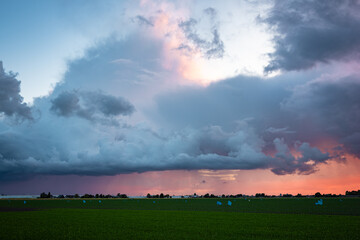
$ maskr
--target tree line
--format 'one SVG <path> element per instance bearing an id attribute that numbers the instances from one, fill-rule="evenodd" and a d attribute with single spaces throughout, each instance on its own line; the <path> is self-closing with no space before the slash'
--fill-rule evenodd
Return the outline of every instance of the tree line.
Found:
<path id="1" fill-rule="evenodd" d="M 207 193 L 203 195 L 198 195 L 195 193 L 191 195 L 183 195 L 179 197 L 184 198 L 239 198 L 246 197 L 267 198 L 280 197 L 285 198 L 289 198 L 294 197 L 298 198 L 303 197 L 332 197 L 355 196 L 360 196 L 360 190 L 346 191 L 345 195 L 339 194 L 322 194 L 319 192 L 317 192 L 313 195 L 305 195 L 299 194 L 295 195 L 289 194 L 271 195 L 267 195 L 264 193 L 257 193 L 251 196 L 242 194 L 230 195 L 226 195 L 224 194 L 220 195 L 216 195 Z M 117 195 L 113 195 L 107 194 L 108 195 L 100 194 L 96 194 L 94 195 L 90 194 L 78 195 L 80 194 L 68 195 L 63 195 L 53 196 L 50 192 L 46 193 L 41 193 L 39 198 L 128 198 L 127 194 L 122 194 L 118 193 Z M 173 198 L 173 196 L 166 194 L 161 193 L 152 195 L 149 192 L 146 196 L 146 198 Z"/>
<path id="2" fill-rule="evenodd" d="M 117 195 L 113 195 L 107 194 L 108 195 L 100 194 L 96 194 L 94 195 L 90 194 L 78 195 L 80 194 L 68 195 L 63 195 L 53 196 L 50 192 L 46 194 L 44 191 L 43 193 L 41 193 L 39 198 L 76 198 L 127 198 L 129 197 L 125 194 L 122 194 L 118 193 Z"/>

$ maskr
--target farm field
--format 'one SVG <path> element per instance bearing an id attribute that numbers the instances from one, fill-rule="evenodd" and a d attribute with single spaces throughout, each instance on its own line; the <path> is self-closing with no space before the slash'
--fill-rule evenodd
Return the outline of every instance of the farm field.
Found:
<path id="1" fill-rule="evenodd" d="M 324 203 L 321 207 L 315 205 L 316 199 L 255 199 L 251 199 L 100 199 L 24 200 L 0 200 L 0 239 L 292 239 L 360 239 L 358 228 L 360 224 L 360 199 L 355 198 L 337 199 L 323 199 Z M 217 201 L 223 202 L 221 206 L 216 205 Z M 232 202 L 231 206 L 227 206 L 228 200 Z"/>

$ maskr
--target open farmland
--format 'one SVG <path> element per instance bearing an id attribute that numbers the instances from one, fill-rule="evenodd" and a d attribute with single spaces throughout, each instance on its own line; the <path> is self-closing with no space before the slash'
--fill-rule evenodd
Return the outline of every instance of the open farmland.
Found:
<path id="1" fill-rule="evenodd" d="M 321 206 L 315 206 L 316 199 L 303 198 L 299 199 L 248 199 L 243 198 L 239 199 L 85 199 L 41 200 L 0 200 L 0 239 L 144 239 L 205 239 L 291 239 L 360 239 L 358 228 L 360 224 L 360 199 L 356 198 L 337 199 L 339 198 L 323 199 L 325 203 Z M 217 205 L 217 201 L 221 201 L 222 205 Z M 227 205 L 228 201 L 232 202 L 231 206 Z"/>

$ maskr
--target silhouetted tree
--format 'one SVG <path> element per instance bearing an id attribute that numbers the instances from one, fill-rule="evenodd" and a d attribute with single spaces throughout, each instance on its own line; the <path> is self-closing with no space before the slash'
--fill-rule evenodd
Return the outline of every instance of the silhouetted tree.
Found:
<path id="1" fill-rule="evenodd" d="M 255 197 L 265 197 L 266 196 L 265 193 L 257 193 L 256 192 Z"/>
<path id="2" fill-rule="evenodd" d="M 317 197 L 317 198 L 322 196 L 320 192 L 316 192 L 318 193 L 315 193 L 315 197 Z"/>
<path id="3" fill-rule="evenodd" d="M 356 191 L 346 191 L 346 194 L 344 195 L 351 196 L 356 196 L 356 195 L 360 196 L 360 190 Z"/>
<path id="4" fill-rule="evenodd" d="M 44 192 L 43 191 L 40 195 L 40 198 L 47 198 L 47 194 Z"/>

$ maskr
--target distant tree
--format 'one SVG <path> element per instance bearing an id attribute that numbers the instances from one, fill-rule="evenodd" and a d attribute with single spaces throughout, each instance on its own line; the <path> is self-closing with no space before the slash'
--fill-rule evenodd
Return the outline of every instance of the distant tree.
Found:
<path id="1" fill-rule="evenodd" d="M 209 196 L 210 198 L 209 193 L 206 193 L 204 196 L 204 198 L 209 198 Z"/>
<path id="2" fill-rule="evenodd" d="M 356 191 L 346 191 L 346 194 L 344 195 L 351 196 L 360 196 L 360 190 Z"/>
<path id="3" fill-rule="evenodd" d="M 225 194 L 222 194 L 222 198 L 225 198 Z"/>
<path id="4" fill-rule="evenodd" d="M 266 196 L 265 193 L 257 193 L 256 192 L 255 197 L 265 197 Z"/>
<path id="5" fill-rule="evenodd" d="M 40 198 L 47 198 L 49 196 L 44 192 L 43 191 L 40 195 Z"/>
<path id="6" fill-rule="evenodd" d="M 64 195 L 58 195 L 58 198 L 64 198 Z"/>
<path id="7" fill-rule="evenodd" d="M 320 192 L 316 192 L 315 194 L 315 198 L 316 196 L 317 198 L 322 196 Z"/>
<path id="8" fill-rule="evenodd" d="M 151 196 L 149 192 L 147 195 L 147 198 L 151 198 Z"/>
<path id="9" fill-rule="evenodd" d="M 75 194 L 74 197 L 75 198 L 79 198 L 80 197 L 79 194 Z"/>
<path id="10" fill-rule="evenodd" d="M 80 197 L 82 198 L 94 198 L 94 195 L 90 194 L 84 194 L 84 195 Z"/>
<path id="11" fill-rule="evenodd" d="M 128 198 L 126 194 L 118 194 L 117 197 L 120 198 Z"/>
<path id="12" fill-rule="evenodd" d="M 50 192 L 48 192 L 47 197 L 48 198 L 52 198 L 52 196 Z"/>
<path id="13" fill-rule="evenodd" d="M 162 192 L 160 195 L 160 198 L 164 198 L 164 194 Z"/>

